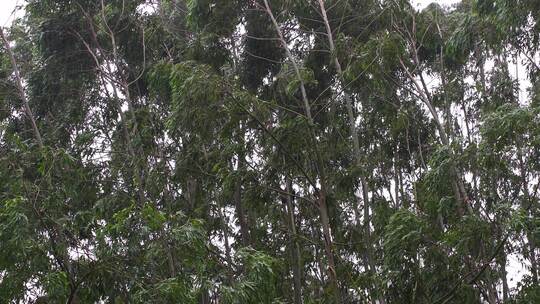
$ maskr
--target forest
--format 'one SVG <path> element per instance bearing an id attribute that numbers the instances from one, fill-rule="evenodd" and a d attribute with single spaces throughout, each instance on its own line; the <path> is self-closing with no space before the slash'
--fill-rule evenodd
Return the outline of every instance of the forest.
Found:
<path id="1" fill-rule="evenodd" d="M 540 0 L 463 0 L 450 6 L 438 1 L 420 8 L 410 0 L 24 0 L 20 16 L 0 30 L 0 303 L 67 303 L 306 304 L 326 303 L 413 304 L 540 303 Z"/>

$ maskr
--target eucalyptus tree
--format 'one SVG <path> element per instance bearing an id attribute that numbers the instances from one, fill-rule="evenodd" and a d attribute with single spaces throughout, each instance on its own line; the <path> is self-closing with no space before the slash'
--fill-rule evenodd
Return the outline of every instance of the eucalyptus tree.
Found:
<path id="1" fill-rule="evenodd" d="M 535 303 L 539 296 L 538 137 L 539 8 L 537 1 L 465 0 L 451 8 L 432 3 L 420 12 L 409 1 L 279 0 L 98 0 L 26 1 L 25 16 L 1 31 L 0 176 L 0 302 L 73 303 L 483 303 Z M 516 283 L 513 267 L 520 262 L 526 265 L 526 275 Z"/>

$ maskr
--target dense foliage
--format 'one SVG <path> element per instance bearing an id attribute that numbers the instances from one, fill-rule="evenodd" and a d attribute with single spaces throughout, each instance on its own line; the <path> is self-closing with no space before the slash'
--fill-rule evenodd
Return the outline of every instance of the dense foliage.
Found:
<path id="1" fill-rule="evenodd" d="M 540 0 L 465 0 L 450 8 L 434 3 L 419 11 L 407 0 L 26 0 L 24 16 L 2 31 L 0 77 L 0 303 L 440 303 L 540 303 L 540 192 Z"/>

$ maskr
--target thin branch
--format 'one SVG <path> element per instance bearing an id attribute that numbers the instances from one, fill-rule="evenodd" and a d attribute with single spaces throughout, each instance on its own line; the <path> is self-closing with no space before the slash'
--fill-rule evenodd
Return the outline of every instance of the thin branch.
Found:
<path id="1" fill-rule="evenodd" d="M 10 44 L 5 35 L 2 27 L 0 27 L 0 36 L 3 42 L 5 48 L 10 58 L 19 96 L 23 102 L 27 118 L 30 120 L 34 134 L 40 148 L 44 147 L 43 141 L 34 116 L 32 112 L 27 98 L 25 92 L 17 61 L 10 45 Z"/>

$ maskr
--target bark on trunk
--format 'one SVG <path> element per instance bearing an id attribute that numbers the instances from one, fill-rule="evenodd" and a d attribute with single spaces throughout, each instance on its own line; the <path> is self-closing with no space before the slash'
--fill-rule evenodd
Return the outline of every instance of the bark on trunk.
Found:
<path id="1" fill-rule="evenodd" d="M 234 191 L 233 198 L 235 204 L 236 214 L 239 222 L 240 230 L 242 244 L 245 248 L 251 245 L 250 231 L 248 222 L 246 212 L 243 205 L 242 198 L 242 180 L 241 174 L 243 174 L 245 164 L 244 163 L 244 157 L 243 153 L 238 153 L 238 161 L 237 174 Z"/>
<path id="2" fill-rule="evenodd" d="M 320 214 L 322 223 L 324 243 L 324 247 L 325 251 L 328 261 L 327 260 L 328 265 L 327 274 L 331 285 L 332 293 L 334 296 L 336 303 L 340 303 L 341 300 L 336 271 L 334 256 L 334 252 L 333 243 L 331 235 L 330 225 L 327 206 L 326 205 L 326 197 L 324 192 L 320 192 L 318 197 L 319 209 Z"/>
<path id="3" fill-rule="evenodd" d="M 294 298 L 294 304 L 302 304 L 302 269 L 303 267 L 301 257 L 300 247 L 298 241 L 294 211 L 294 197 L 292 194 L 292 183 L 289 178 L 286 178 L 286 195 L 284 195 L 284 199 L 286 215 L 286 221 L 289 237 L 289 243 L 291 255 L 291 266 L 293 274 Z"/>

